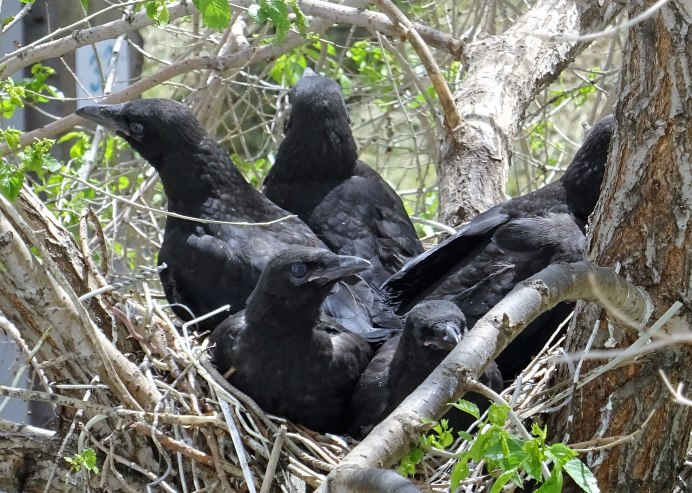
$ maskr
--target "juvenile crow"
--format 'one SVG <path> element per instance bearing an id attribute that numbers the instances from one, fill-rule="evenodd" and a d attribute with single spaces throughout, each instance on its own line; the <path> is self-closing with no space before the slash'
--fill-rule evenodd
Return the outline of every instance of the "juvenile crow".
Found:
<path id="1" fill-rule="evenodd" d="M 347 406 L 357 380 L 372 356 L 372 351 L 366 342 L 357 335 L 346 331 L 322 315 L 320 306 L 332 287 L 338 280 L 371 267 L 367 261 L 354 257 L 337 255 L 327 250 L 302 247 L 289 247 L 269 261 L 248 301 L 245 310 L 226 319 L 212 332 L 213 361 L 222 374 L 229 372 L 229 382 L 253 398 L 264 410 L 303 424 L 317 431 L 339 433 L 345 431 Z"/>
<path id="2" fill-rule="evenodd" d="M 533 192 L 504 202 L 477 216 L 454 235 L 413 260 L 384 283 L 383 289 L 400 312 L 405 312 L 423 299 L 444 299 L 453 301 L 461 308 L 470 327 L 520 282 L 555 262 L 574 262 L 583 259 L 585 225 L 597 202 L 614 125 L 613 117 L 609 116 L 594 125 L 563 176 L 558 180 Z M 535 321 L 520 334 L 496 360 L 505 380 L 513 378 L 543 346 L 558 324 L 570 310 L 563 304 Z"/>
<path id="3" fill-rule="evenodd" d="M 389 339 L 379 350 L 359 379 L 350 404 L 351 423 L 348 434 L 360 439 L 368 434 L 372 428 L 385 418 L 410 394 L 417 388 L 459 342 L 463 343 L 466 324 L 464 315 L 453 302 L 438 300 L 423 302 L 413 308 L 407 316 L 402 334 Z M 475 419 L 470 415 L 453 408 L 445 415 L 454 431 L 466 430 Z M 498 391 L 502 389 L 502 378 L 496 365 L 491 363 L 479 380 L 484 384 Z M 483 396 L 471 392 L 462 397 L 477 404 L 483 412 L 490 404 Z"/>
<path id="4" fill-rule="evenodd" d="M 406 262 L 423 251 L 413 226 L 398 195 L 372 168 L 357 159 L 357 147 L 351 131 L 349 118 L 340 88 L 333 80 L 317 75 L 307 68 L 303 77 L 289 93 L 291 107 L 286 136 L 279 147 L 275 162 L 264 182 L 264 193 L 279 206 L 297 215 L 310 226 L 330 249 L 340 254 L 355 255 L 369 260 L 374 268 L 361 276 L 379 286 L 387 277 L 401 268 Z"/>
<path id="5" fill-rule="evenodd" d="M 202 220 L 198 221 L 168 216 L 158 262 L 168 264 L 160 276 L 168 302 L 186 305 L 196 318 L 226 304 L 231 304 L 231 313 L 242 310 L 269 258 L 290 245 L 324 247 L 308 226 L 273 203 L 247 183 L 225 152 L 208 134 L 185 106 L 175 101 L 163 99 L 141 99 L 122 104 L 95 105 L 77 110 L 79 115 L 114 130 L 157 170 L 166 193 L 170 212 Z M 369 332 L 372 326 L 373 294 L 364 281 L 353 281 L 349 284 L 339 283 L 327 301 L 327 312 L 349 329 L 358 332 Z M 199 324 L 200 330 L 213 329 L 227 314 L 214 317 Z M 192 317 L 186 310 L 174 306 L 175 313 L 184 321 Z M 219 224 L 212 221 L 232 222 L 234 224 Z"/>

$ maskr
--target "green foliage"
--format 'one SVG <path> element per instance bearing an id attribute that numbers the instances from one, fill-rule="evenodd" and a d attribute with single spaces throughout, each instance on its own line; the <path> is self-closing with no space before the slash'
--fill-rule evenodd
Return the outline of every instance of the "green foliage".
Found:
<path id="1" fill-rule="evenodd" d="M 4 157 L 0 158 L 0 192 L 12 201 L 18 196 L 24 181 L 24 177 L 27 172 L 35 172 L 41 179 L 46 171 L 54 172 L 60 169 L 61 164 L 49 154 L 55 141 L 48 139 L 40 139 L 25 147 L 17 154 L 17 162 L 13 163 Z M 4 140 L 11 149 L 20 149 L 19 140 L 21 133 L 15 129 L 0 131 L 0 139 Z"/>
<path id="2" fill-rule="evenodd" d="M 278 57 L 272 66 L 270 74 L 273 80 L 279 84 L 284 84 L 292 86 L 300 79 L 304 70 L 307 65 L 307 60 L 304 54 L 297 50 L 293 50 Z"/>
<path id="3" fill-rule="evenodd" d="M 581 107 L 588 102 L 590 98 L 596 91 L 595 83 L 597 78 L 598 69 L 597 68 L 587 74 L 588 81 L 576 88 L 570 89 L 564 89 L 563 76 L 561 75 L 559 79 L 560 83 L 560 90 L 552 90 L 551 93 L 552 97 L 551 101 L 553 106 L 558 107 L 565 103 L 566 101 L 570 101 L 576 109 Z"/>
<path id="4" fill-rule="evenodd" d="M 72 187 L 73 177 L 77 178 L 87 152 L 91 144 L 91 139 L 88 133 L 77 131 L 73 131 L 65 134 L 59 139 L 57 143 L 72 143 L 69 151 L 70 161 L 60 169 L 60 173 L 44 177 L 40 185 L 35 185 L 35 190 L 41 192 L 48 198 L 47 206 L 68 230 L 76 232 L 81 212 L 84 208 L 92 205 L 98 194 L 93 188 L 82 186 Z M 115 166 L 119 163 L 121 151 L 129 146 L 121 138 L 108 134 L 101 139 L 99 146 L 99 154 L 103 169 L 107 171 L 107 175 L 111 175 L 111 166 Z M 129 193 L 132 186 L 138 186 L 143 178 L 122 175 L 118 175 L 113 178 L 106 178 L 95 182 L 99 187 L 104 188 L 113 193 Z M 109 220 L 111 212 L 111 208 L 106 208 L 100 212 L 102 220 Z"/>
<path id="5" fill-rule="evenodd" d="M 31 77 L 26 78 L 16 83 L 11 77 L 0 81 L 0 109 L 4 118 L 10 118 L 18 108 L 23 108 L 26 102 L 39 103 L 49 101 L 44 95 L 48 95 L 56 97 L 62 96 L 62 93 L 54 87 L 46 83 L 47 79 L 55 73 L 54 69 L 40 64 L 34 64 L 31 69 Z"/>
<path id="6" fill-rule="evenodd" d="M 528 476 L 541 485 L 536 491 L 543 493 L 558 493 L 562 490 L 563 480 L 562 472 L 566 471 L 585 492 L 594 493 L 599 491 L 593 475 L 577 457 L 578 453 L 561 443 L 546 445 L 547 430 L 533 423 L 531 433 L 534 438 L 528 439 L 515 436 L 503 428 L 510 411 L 508 406 L 493 404 L 489 407 L 488 418 L 481 423 L 480 430 L 475 437 L 464 432 L 459 435 L 470 442 L 470 447 L 467 451 L 460 453 L 458 462 L 454 465 L 451 476 L 451 490 L 455 490 L 463 480 L 467 478 L 471 470 L 470 464 L 485 461 L 488 469 L 496 478 L 489 492 L 497 493 L 510 482 L 519 487 L 523 485 L 523 477 Z M 542 464 L 552 464 L 549 478 L 545 481 L 542 474 Z M 471 404 L 461 400 L 457 408 L 466 409 Z"/>
<path id="7" fill-rule="evenodd" d="M 79 472 L 83 466 L 89 473 L 99 474 L 99 469 L 96 463 L 96 455 L 93 449 L 89 448 L 85 448 L 81 453 L 73 455 L 72 457 L 64 457 L 65 461 L 71 464 L 71 472 Z"/>
<path id="8" fill-rule="evenodd" d="M 309 36 L 309 24 L 305 16 L 298 5 L 296 0 L 259 0 L 259 4 L 251 6 L 248 12 L 256 23 L 261 24 L 271 21 L 275 28 L 276 34 L 271 38 L 271 42 L 281 42 L 289 32 L 292 24 L 294 24 L 299 33 L 306 38 Z M 288 17 L 291 12 L 295 15 L 293 20 Z"/>
<path id="9" fill-rule="evenodd" d="M 387 64 L 398 73 L 398 69 L 393 56 L 388 52 L 382 50 L 380 46 L 368 40 L 361 40 L 355 42 L 347 51 L 347 57 L 354 62 L 359 73 L 371 84 L 383 85 L 380 94 L 385 94 L 393 90 L 391 76 Z"/>
<path id="10" fill-rule="evenodd" d="M 147 16 L 156 22 L 158 26 L 166 25 L 170 20 L 170 13 L 167 5 L 166 0 L 148 0 L 143 3 Z M 138 4 L 140 7 L 142 4 Z"/>
<path id="11" fill-rule="evenodd" d="M 193 0 L 194 5 L 197 7 L 201 14 L 203 23 L 211 28 L 220 30 L 224 29 L 229 25 L 231 17 L 231 9 L 229 0 Z"/>
<path id="12" fill-rule="evenodd" d="M 595 478 L 589 469 L 577 458 L 578 453 L 562 443 L 546 444 L 547 430 L 534 423 L 531 430 L 532 438 L 526 439 L 511 434 L 504 427 L 511 409 L 505 405 L 492 404 L 488 410 L 487 418 L 480 422 L 478 432 L 475 436 L 463 431 L 458 435 L 468 442 L 469 446 L 466 450 L 457 454 L 458 460 L 451 471 L 451 491 L 456 491 L 463 480 L 467 479 L 472 469 L 470 465 L 485 462 L 487 469 L 495 479 L 489 491 L 493 493 L 499 493 L 506 484 L 511 483 L 521 488 L 525 477 L 530 477 L 540 485 L 536 491 L 542 493 L 558 493 L 562 490 L 563 480 L 563 471 L 568 473 L 582 489 L 588 493 L 599 493 Z M 447 420 L 441 420 L 427 435 L 420 438 L 418 446 L 414 447 L 401 461 L 396 471 L 403 476 L 411 476 L 415 474 L 417 465 L 423 460 L 426 451 L 433 449 L 446 449 L 454 443 L 452 431 L 449 427 Z M 454 406 L 480 420 L 480 412 L 476 405 L 468 401 L 460 400 Z M 542 470 L 543 464 L 551 467 L 550 476 L 544 480 Z"/>
<path id="13" fill-rule="evenodd" d="M 439 423 L 435 424 L 427 435 L 420 437 L 419 446 L 413 447 L 405 457 L 401 461 L 396 470 L 401 476 L 413 476 L 416 471 L 416 466 L 423 460 L 424 456 L 425 450 L 430 450 L 431 448 L 444 449 L 452 445 L 454 438 L 452 432 L 448 424 L 448 420 L 442 419 Z"/>
<path id="14" fill-rule="evenodd" d="M 230 157 L 234 164 L 251 184 L 254 187 L 259 189 L 271 165 L 268 159 L 262 158 L 252 161 L 245 161 L 241 156 L 234 154 Z"/>

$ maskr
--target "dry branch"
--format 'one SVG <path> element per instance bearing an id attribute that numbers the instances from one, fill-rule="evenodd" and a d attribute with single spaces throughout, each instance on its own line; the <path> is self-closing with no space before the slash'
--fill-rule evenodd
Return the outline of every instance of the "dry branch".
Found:
<path id="1" fill-rule="evenodd" d="M 4 198 L 0 196 L 0 229 L 2 233 L 0 244 L 4 268 L 0 274 L 0 310 L 20 331 L 27 344 L 32 347 L 40 345 L 37 356 L 43 361 L 60 363 L 43 367 L 52 380 L 87 384 L 95 374 L 119 397 L 117 401 L 107 400 L 115 405 L 124 404 L 134 409 L 150 409 L 160 400 L 160 393 L 142 374 L 140 370 L 119 351 L 97 326 L 86 307 L 79 302 L 75 289 L 85 289 L 88 280 L 67 268 L 68 275 L 63 273 L 63 266 L 74 267 L 80 263 L 77 259 L 80 255 L 73 241 L 60 244 L 67 234 L 45 207 L 36 202 L 22 210 L 36 210 L 31 218 L 34 223 L 30 226 L 15 207 Z M 18 204 L 32 197 L 31 193 L 25 192 L 17 200 Z M 35 248 L 41 260 L 30 252 L 30 247 Z M 43 343 L 42 338 L 47 331 L 50 335 Z M 50 236 L 57 231 L 58 236 Z"/>
<path id="2" fill-rule="evenodd" d="M 414 49 L 425 67 L 429 77 L 436 91 L 445 116 L 446 128 L 453 130 L 457 128 L 461 122 L 461 117 L 457 108 L 450 90 L 432 54 L 414 25 L 391 0 L 376 0 L 377 6 L 387 14 L 395 25 L 399 34 L 407 39 Z"/>
<path id="3" fill-rule="evenodd" d="M 381 467 L 388 468 L 405 454 L 425 429 L 420 419 L 439 419 L 447 409 L 447 403 L 457 401 L 468 388 L 470 380 L 481 374 L 489 363 L 530 323 L 541 314 L 563 301 L 582 299 L 595 302 L 607 307 L 613 315 L 641 324 L 648 320 L 652 307 L 648 295 L 642 290 L 618 276 L 613 270 L 601 268 L 585 261 L 572 264 L 554 264 L 520 284 L 482 318 L 464 338 L 464 343 L 455 348 L 433 373 L 386 419 L 381 423 L 357 446 L 350 453 L 330 475 L 319 491 L 338 491 L 332 486 L 340 474 L 348 476 L 360 468 Z"/>

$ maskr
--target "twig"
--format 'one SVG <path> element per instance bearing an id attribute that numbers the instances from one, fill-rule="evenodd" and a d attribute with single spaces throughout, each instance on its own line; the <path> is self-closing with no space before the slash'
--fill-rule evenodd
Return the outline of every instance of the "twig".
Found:
<path id="1" fill-rule="evenodd" d="M 457 234 L 457 230 L 443 223 L 436 221 L 415 216 L 409 216 L 413 222 L 422 224 L 427 225 L 440 230 L 451 235 Z"/>
<path id="2" fill-rule="evenodd" d="M 284 442 L 287 430 L 284 424 L 281 426 L 275 440 L 267 466 L 263 481 L 261 486 L 260 493 L 269 493 L 273 481 L 276 468 Z"/>
<path id="3" fill-rule="evenodd" d="M 277 219 L 265 222 L 237 222 L 198 218 L 179 214 L 161 209 L 152 208 L 135 202 L 117 195 L 86 181 L 74 176 L 65 175 L 61 173 L 66 178 L 75 180 L 87 186 L 104 195 L 129 205 L 135 208 L 152 212 L 163 215 L 167 217 L 173 217 L 177 219 L 181 219 L 204 224 L 216 224 L 238 226 L 261 226 L 269 226 L 289 219 L 296 218 L 296 215 L 289 214 Z"/>
<path id="4" fill-rule="evenodd" d="M 451 92 L 441 72 L 428 47 L 416 29 L 411 22 L 391 0 L 374 0 L 379 8 L 384 11 L 396 26 L 400 34 L 406 38 L 415 50 L 422 62 L 438 95 L 445 117 L 447 128 L 453 131 L 463 122 Z"/>
<path id="5" fill-rule="evenodd" d="M 246 486 L 251 493 L 256 493 L 256 490 L 252 473 L 249 468 L 245 450 L 233 417 L 227 402 L 220 398 L 219 403 L 222 410 L 226 423 L 228 426 L 232 441 L 236 452 L 236 456 L 241 466 L 242 473 L 246 483 Z"/>

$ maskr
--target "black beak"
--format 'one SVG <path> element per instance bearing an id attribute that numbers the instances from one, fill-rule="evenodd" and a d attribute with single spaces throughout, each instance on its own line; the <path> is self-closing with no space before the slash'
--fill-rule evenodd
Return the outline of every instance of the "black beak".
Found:
<path id="1" fill-rule="evenodd" d="M 366 270 L 373 266 L 367 260 L 353 256 L 337 256 L 333 265 L 324 268 L 319 272 L 314 274 L 309 281 L 316 281 L 322 284 L 342 279 Z"/>
<path id="2" fill-rule="evenodd" d="M 88 120 L 92 121 L 109 129 L 118 132 L 128 135 L 129 127 L 121 116 L 124 104 L 106 104 L 100 105 L 99 104 L 77 109 L 76 114 Z"/>
<path id="3" fill-rule="evenodd" d="M 450 322 L 446 322 L 438 325 L 435 329 L 436 336 L 434 340 L 427 341 L 423 344 L 427 347 L 430 347 L 437 350 L 446 350 L 450 351 L 456 347 L 461 340 L 461 336 L 457 324 Z"/>

